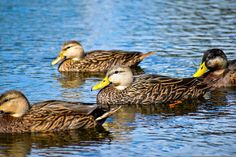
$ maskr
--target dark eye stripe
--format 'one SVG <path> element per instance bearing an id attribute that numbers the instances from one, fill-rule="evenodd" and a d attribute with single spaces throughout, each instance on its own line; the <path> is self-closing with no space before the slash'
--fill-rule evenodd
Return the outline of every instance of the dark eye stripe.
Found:
<path id="1" fill-rule="evenodd" d="M 108 79 L 111 75 L 121 73 L 126 71 L 121 71 L 123 70 L 119 71 L 116 71 L 110 74 L 108 74 Z"/>
<path id="2" fill-rule="evenodd" d="M 6 98 L 0 103 L 4 103 L 13 99 L 15 98 Z"/>
<path id="3" fill-rule="evenodd" d="M 72 47 L 73 46 L 69 46 L 65 48 L 63 48 L 64 51 Z"/>

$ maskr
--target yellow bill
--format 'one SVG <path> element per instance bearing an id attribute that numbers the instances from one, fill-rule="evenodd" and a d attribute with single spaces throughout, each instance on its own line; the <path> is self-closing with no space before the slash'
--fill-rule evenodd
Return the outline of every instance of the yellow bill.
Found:
<path id="1" fill-rule="evenodd" d="M 199 77 L 203 75 L 207 70 L 207 68 L 205 64 L 205 63 L 204 61 L 201 65 L 200 63 L 200 66 L 197 71 L 193 76 L 194 77 Z"/>
<path id="2" fill-rule="evenodd" d="M 109 85 L 110 83 L 110 82 L 107 76 L 103 79 L 103 80 L 94 86 L 93 86 L 91 90 L 96 90 L 101 89 Z"/>
<path id="3" fill-rule="evenodd" d="M 61 51 L 57 57 L 56 59 L 51 62 L 51 65 L 54 65 L 58 63 L 64 59 L 65 57 L 63 53 L 63 51 Z"/>

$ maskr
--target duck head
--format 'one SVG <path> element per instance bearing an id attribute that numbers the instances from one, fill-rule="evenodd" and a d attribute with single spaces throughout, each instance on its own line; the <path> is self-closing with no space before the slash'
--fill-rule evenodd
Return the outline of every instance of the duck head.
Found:
<path id="1" fill-rule="evenodd" d="M 82 46 L 79 42 L 75 41 L 69 41 L 64 43 L 59 54 L 55 60 L 53 60 L 51 64 L 54 65 L 64 60 L 65 59 L 69 59 L 78 60 L 84 57 L 84 50 Z"/>
<path id="2" fill-rule="evenodd" d="M 7 113 L 14 117 L 20 117 L 24 115 L 28 111 L 30 107 L 29 103 L 27 99 L 22 93 L 18 91 L 12 90 L 6 92 L 1 95 L 0 96 L 0 110 L 5 113 Z"/>
<path id="3" fill-rule="evenodd" d="M 129 86 L 133 81 L 133 76 L 132 72 L 130 68 L 125 66 L 116 66 L 108 70 L 108 71 L 105 78 L 100 82 L 94 86 L 93 85 L 92 90 L 96 90 L 101 89 L 109 85 L 110 84 L 112 84 L 115 88 L 119 90 L 123 90 Z"/>
<path id="4" fill-rule="evenodd" d="M 205 52 L 203 56 L 202 61 L 197 71 L 193 76 L 195 77 L 199 77 L 203 75 L 203 74 L 207 72 L 207 70 L 212 71 L 222 70 L 226 68 L 227 66 L 227 58 L 224 52 L 220 49 L 210 49 Z"/>

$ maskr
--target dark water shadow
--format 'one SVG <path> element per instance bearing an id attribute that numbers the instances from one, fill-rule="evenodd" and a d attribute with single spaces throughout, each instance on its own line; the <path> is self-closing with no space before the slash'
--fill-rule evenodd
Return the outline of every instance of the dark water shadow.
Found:
<path id="1" fill-rule="evenodd" d="M 137 120 L 140 119 L 140 116 L 144 118 L 144 116 L 146 120 L 142 119 L 144 121 L 155 120 L 159 121 L 160 119 L 164 119 L 169 117 L 178 116 L 183 116 L 188 114 L 191 113 L 197 112 L 199 105 L 201 105 L 201 101 L 199 100 L 191 100 L 189 101 L 184 102 L 186 103 L 179 104 L 173 107 L 170 107 L 170 106 L 166 104 L 162 104 L 138 105 L 122 105 L 121 109 L 115 114 L 113 116 L 113 123 L 109 125 L 109 128 L 120 131 L 124 132 L 124 131 L 128 133 L 135 129 L 136 127 Z M 100 106 L 105 107 L 111 107 L 109 108 L 115 107 L 120 105 L 114 105 L 110 106 L 106 105 L 101 105 L 100 103 Z M 138 116 L 139 118 L 136 117 Z"/>
<path id="2" fill-rule="evenodd" d="M 205 117 L 209 119 L 209 118 L 213 118 L 215 117 L 231 115 L 232 114 L 230 110 L 224 107 L 228 106 L 229 107 L 233 105 L 236 105 L 235 96 L 236 98 L 236 87 L 231 87 L 229 88 L 220 88 L 213 91 L 212 91 L 206 95 L 206 98 L 198 108 L 198 113 L 204 113 Z"/>
<path id="3" fill-rule="evenodd" d="M 122 105 L 121 111 L 125 112 L 134 113 L 138 113 L 146 115 L 154 114 L 157 115 L 164 115 L 175 116 L 184 115 L 190 112 L 196 112 L 198 107 L 204 99 L 205 98 L 202 98 L 198 100 L 192 100 L 186 101 L 180 104 L 178 104 L 173 107 L 169 104 L 149 104 L 147 105 L 139 104 L 125 105 L 127 104 Z M 117 106 L 121 106 L 119 105 L 108 105 L 98 104 L 98 105 L 103 107 L 110 108 Z"/>
<path id="4" fill-rule="evenodd" d="M 61 132 L 41 133 L 34 133 L 12 134 L 0 134 L 0 156 L 13 156 L 22 157 L 26 156 L 31 153 L 32 149 L 38 150 L 36 149 L 58 148 L 62 148 L 68 146 L 72 147 L 75 146 L 83 146 L 83 147 L 95 145 L 104 144 L 104 143 L 109 144 L 112 140 L 113 138 L 110 132 L 104 130 L 104 129 L 100 128 L 99 129 L 89 130 L 74 130 Z M 66 151 L 65 154 L 67 154 Z"/>

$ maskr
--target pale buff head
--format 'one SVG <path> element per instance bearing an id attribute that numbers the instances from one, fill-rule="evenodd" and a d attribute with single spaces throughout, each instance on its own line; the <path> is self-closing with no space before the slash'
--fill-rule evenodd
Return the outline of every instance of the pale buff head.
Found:
<path id="1" fill-rule="evenodd" d="M 64 60 L 64 59 L 68 59 L 79 60 L 84 57 L 84 50 L 82 46 L 79 42 L 75 41 L 69 41 L 64 43 L 59 54 L 55 60 L 53 60 L 51 64 L 54 65 Z"/>
<path id="2" fill-rule="evenodd" d="M 129 86 L 130 86 L 133 81 L 133 76 L 132 72 L 130 68 L 125 66 L 116 66 L 108 70 L 108 71 L 105 78 L 100 82 L 94 86 L 93 85 L 92 90 L 96 90 L 101 89 L 107 86 L 112 83 L 112 84 L 115 88 L 119 90 L 123 90 Z"/>
<path id="3" fill-rule="evenodd" d="M 5 113 L 7 113 L 14 117 L 21 117 L 28 111 L 30 107 L 29 103 L 27 99 L 21 92 L 13 90 L 5 92 L 1 95 L 0 96 L 0 110 L 4 112 Z"/>
<path id="4" fill-rule="evenodd" d="M 108 80 L 114 85 L 116 89 L 121 90 L 122 90 L 128 87 L 133 81 L 133 76 L 132 72 L 130 68 L 125 66 L 116 66 L 112 68 L 107 72 L 107 74 Z"/>

